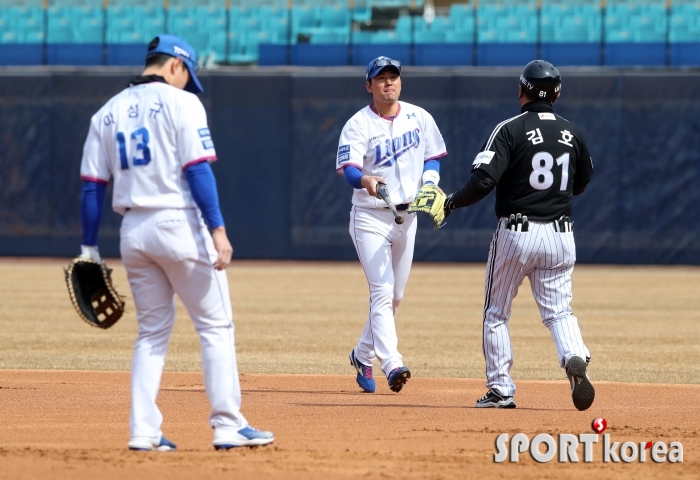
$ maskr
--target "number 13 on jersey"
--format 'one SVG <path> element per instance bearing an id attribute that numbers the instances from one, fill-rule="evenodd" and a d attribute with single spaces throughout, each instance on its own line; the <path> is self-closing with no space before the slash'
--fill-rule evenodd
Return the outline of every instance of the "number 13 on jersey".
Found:
<path id="1" fill-rule="evenodd" d="M 133 141 L 137 141 L 136 148 L 137 152 L 141 151 L 141 157 L 135 156 L 133 157 L 132 162 L 134 166 L 139 166 L 148 164 L 151 160 L 151 153 L 148 146 L 149 138 L 149 131 L 144 127 L 131 132 L 130 139 Z M 129 168 L 129 164 L 127 154 L 127 148 L 125 134 L 122 132 L 117 132 L 117 141 L 120 155 L 121 169 L 124 170 Z"/>

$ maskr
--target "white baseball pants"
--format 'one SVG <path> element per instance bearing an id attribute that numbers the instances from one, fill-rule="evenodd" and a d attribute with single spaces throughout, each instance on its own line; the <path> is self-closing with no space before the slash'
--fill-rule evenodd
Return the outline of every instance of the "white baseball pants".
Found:
<path id="1" fill-rule="evenodd" d="M 199 335 L 205 388 L 211 404 L 210 426 L 239 429 L 248 424 L 240 412 L 241 396 L 234 343 L 234 331 L 227 278 L 224 271 L 216 271 L 212 265 L 217 256 L 212 239 L 197 210 L 193 209 L 165 209 L 160 210 L 131 210 L 126 213 L 121 226 L 121 254 L 132 290 L 139 326 L 132 364 L 132 404 L 130 421 L 131 437 L 150 437 L 158 441 L 162 435 L 161 428 L 163 417 L 156 404 L 169 339 L 175 320 L 175 292 L 181 298 Z"/>
<path id="2" fill-rule="evenodd" d="M 571 356 L 578 356 L 589 362 L 590 354 L 583 341 L 577 319 L 573 314 L 570 304 L 572 297 L 572 273 L 576 258 L 575 244 L 573 233 L 556 233 L 553 222 L 529 222 L 529 232 L 515 232 L 506 228 L 506 219 L 501 219 L 490 246 L 485 283 L 485 301 L 483 325 L 483 350 L 486 362 L 486 386 L 505 396 L 513 396 L 517 389 L 510 376 L 513 358 L 508 326 L 512 303 L 524 278 L 528 278 L 544 324 L 550 331 L 556 347 L 560 366 L 564 367 Z"/>
<path id="3" fill-rule="evenodd" d="M 384 374 L 388 375 L 393 369 L 403 366 L 402 357 L 398 350 L 398 341 L 394 319 L 394 315 L 402 299 L 409 275 L 412 262 L 417 224 L 416 215 L 403 212 L 399 212 L 404 218 L 404 223 L 400 225 L 395 223 L 393 213 L 387 208 L 366 208 L 353 206 L 350 215 L 349 230 L 368 283 L 370 295 L 368 319 L 355 351 L 356 358 L 363 364 L 371 366 L 375 358 L 379 359 Z"/>

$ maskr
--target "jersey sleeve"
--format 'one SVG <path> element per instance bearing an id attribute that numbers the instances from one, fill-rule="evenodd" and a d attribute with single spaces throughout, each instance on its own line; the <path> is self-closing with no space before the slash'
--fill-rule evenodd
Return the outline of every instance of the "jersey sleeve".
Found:
<path id="1" fill-rule="evenodd" d="M 508 129 L 499 124 L 494 130 L 483 146 L 480 153 L 476 156 L 472 163 L 472 171 L 480 170 L 485 173 L 497 183 L 509 165 L 510 155 L 511 134 Z"/>
<path id="2" fill-rule="evenodd" d="M 426 143 L 424 158 L 424 161 L 426 161 L 439 158 L 447 155 L 446 146 L 443 138 L 432 116 L 427 111 L 423 111 L 424 125 L 424 136 Z"/>
<path id="3" fill-rule="evenodd" d="M 217 158 L 214 146 L 208 126 L 206 112 L 201 102 L 194 94 L 184 96 L 178 118 L 179 124 L 177 130 L 177 140 L 179 160 L 183 169 L 187 169 L 189 166 L 206 161 L 214 162 Z"/>
<path id="4" fill-rule="evenodd" d="M 99 123 L 98 117 L 96 114 L 91 121 L 90 127 L 83 151 L 83 155 L 81 163 L 80 174 L 82 180 L 105 184 L 109 184 L 111 173 L 109 167 L 108 159 L 104 152 L 101 140 L 100 131 L 98 127 Z"/>
<path id="5" fill-rule="evenodd" d="M 366 151 L 367 141 L 366 137 L 363 133 L 359 122 L 351 120 L 347 122 L 342 131 L 340 137 L 336 160 L 336 173 L 342 176 L 344 173 L 343 169 L 347 166 L 354 166 L 362 170 Z"/>
<path id="6" fill-rule="evenodd" d="M 588 184 L 589 184 L 592 177 L 593 169 L 593 162 L 585 142 L 579 132 L 579 134 L 581 149 L 579 157 L 577 160 L 576 170 L 573 190 L 575 195 L 576 194 L 583 192 Z"/>

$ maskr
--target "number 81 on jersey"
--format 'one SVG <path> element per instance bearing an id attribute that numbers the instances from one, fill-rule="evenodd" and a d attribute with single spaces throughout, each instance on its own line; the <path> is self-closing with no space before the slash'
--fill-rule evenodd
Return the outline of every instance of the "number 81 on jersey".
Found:
<path id="1" fill-rule="evenodd" d="M 552 172 L 554 164 L 554 159 L 552 155 L 547 152 L 540 152 L 535 154 L 532 160 L 532 165 L 533 171 L 529 177 L 530 185 L 537 190 L 545 190 L 551 187 L 554 182 L 554 176 Z M 559 190 L 564 191 L 567 189 L 569 172 L 570 153 L 565 153 L 556 159 L 556 164 L 562 166 L 562 176 Z"/>

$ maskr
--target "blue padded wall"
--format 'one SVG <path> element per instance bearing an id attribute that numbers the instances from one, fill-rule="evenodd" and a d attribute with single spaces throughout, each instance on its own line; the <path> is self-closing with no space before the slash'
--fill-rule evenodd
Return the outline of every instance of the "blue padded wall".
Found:
<path id="1" fill-rule="evenodd" d="M 533 43 L 483 43 L 478 45 L 477 62 L 478 66 L 521 66 L 526 64 L 537 57 L 537 44 Z"/>
<path id="2" fill-rule="evenodd" d="M 288 45 L 272 44 L 258 44 L 259 54 L 259 59 L 258 64 L 261 66 L 268 66 L 285 65 L 289 64 Z"/>
<path id="3" fill-rule="evenodd" d="M 662 66 L 666 65 L 666 43 L 606 43 L 605 48 L 605 65 L 610 66 Z"/>
<path id="4" fill-rule="evenodd" d="M 600 43 L 543 43 L 541 46 L 541 52 L 540 57 L 546 59 L 558 66 L 600 66 L 602 62 L 601 47 Z"/>
<path id="5" fill-rule="evenodd" d="M 352 45 L 352 65 L 361 66 L 367 66 L 370 61 L 379 56 L 384 55 L 398 60 L 404 64 L 411 65 L 411 47 L 409 44 L 393 43 L 387 43 L 385 44 L 358 44 Z"/>
<path id="6" fill-rule="evenodd" d="M 44 44 L 13 44 L 0 44 L 0 65 L 4 66 L 7 65 L 19 66 L 32 65 L 40 65 L 44 63 Z"/>
<path id="7" fill-rule="evenodd" d="M 49 44 L 47 47 L 47 63 L 50 65 L 69 65 L 78 66 L 101 65 L 104 63 L 103 58 L 103 44 L 72 44 Z"/>
<path id="8" fill-rule="evenodd" d="M 471 66 L 474 62 L 473 44 L 469 43 L 431 43 L 429 44 L 417 44 L 414 48 L 414 65 L 419 66 Z"/>
<path id="9" fill-rule="evenodd" d="M 291 46 L 291 64 L 301 66 L 339 66 L 348 65 L 349 51 L 349 46 L 346 44 L 320 44 L 298 43 Z"/>
<path id="10" fill-rule="evenodd" d="M 238 258 L 303 259 L 331 260 L 357 258 L 347 231 L 352 190 L 334 171 L 339 132 L 347 120 L 370 101 L 364 87 L 363 68 L 346 74 L 318 69 L 299 73 L 280 71 L 200 74 L 206 92 L 200 96 L 206 108 L 219 160 L 214 164 L 224 217 Z M 586 139 L 596 168 L 588 190 L 573 201 L 579 262 L 645 264 L 700 264 L 700 223 L 689 221 L 688 213 L 700 202 L 700 142 L 696 120 L 700 117 L 700 78 L 692 72 L 583 71 L 562 69 L 565 87 L 554 111 L 578 125 Z M 76 255 L 80 241 L 80 191 L 79 164 L 90 118 L 111 96 L 123 89 L 130 75 L 124 72 L 56 71 L 0 75 L 0 129 L 7 134 L 0 136 L 0 255 Z M 516 88 L 519 68 L 485 73 L 480 71 L 404 72 L 402 100 L 422 106 L 434 117 L 446 142 L 449 155 L 442 160 L 441 187 L 452 192 L 468 178 L 472 159 L 497 123 L 520 112 Z M 485 261 L 495 222 L 493 193 L 477 205 L 452 213 L 447 226 L 436 233 L 427 217 L 420 217 L 415 260 Z M 117 256 L 120 217 L 112 212 L 107 200 L 100 235 L 100 247 L 105 256 Z M 255 199 L 243 208 L 236 208 L 242 198 Z"/>

